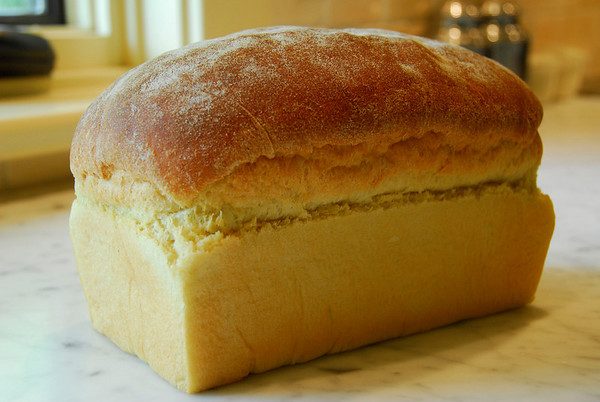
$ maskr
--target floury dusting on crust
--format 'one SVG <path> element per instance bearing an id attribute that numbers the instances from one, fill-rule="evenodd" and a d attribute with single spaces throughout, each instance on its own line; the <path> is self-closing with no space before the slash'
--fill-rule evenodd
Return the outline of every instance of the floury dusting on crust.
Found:
<path id="1" fill-rule="evenodd" d="M 228 198 L 220 191 L 243 190 L 242 184 L 259 182 L 258 171 L 273 178 L 261 191 L 272 200 L 294 198 L 298 203 L 310 202 L 316 195 L 305 183 L 313 168 L 318 170 L 325 186 L 317 196 L 339 200 L 337 180 L 352 173 L 356 193 L 376 193 L 396 182 L 392 191 L 417 191 L 411 183 L 417 180 L 451 187 L 485 183 L 485 172 L 497 172 L 487 180 L 514 180 L 515 172 L 528 173 L 542 155 L 537 130 L 541 117 L 540 103 L 517 77 L 495 63 L 466 50 L 422 38 L 381 30 L 359 29 L 338 30 L 290 27 L 246 31 L 191 45 L 164 54 L 129 71 L 93 103 L 80 122 L 72 146 L 72 171 L 81 181 L 90 176 L 109 181 L 115 171 L 132 182 L 145 182 L 180 208 L 187 208 L 207 197 Z M 358 161 L 367 157 L 375 162 L 348 167 L 349 154 Z M 418 154 L 421 162 L 415 166 L 403 163 Z M 391 147 L 400 150 L 392 161 L 386 153 Z M 298 159 L 314 161 L 307 165 L 297 164 Z"/>
<path id="2" fill-rule="evenodd" d="M 284 48 L 290 46 L 303 46 L 303 41 L 309 41 L 324 48 L 331 46 L 331 42 L 337 40 L 336 36 L 342 33 L 357 36 L 402 40 L 409 40 L 422 43 L 434 49 L 441 49 L 451 46 L 433 40 L 381 29 L 358 29 L 354 28 L 338 30 L 332 29 L 310 29 L 288 26 L 259 29 L 250 29 L 219 38 L 199 42 L 165 53 L 150 62 L 162 68 L 155 68 L 156 74 L 150 76 L 142 75 L 146 79 L 140 88 L 142 92 L 150 97 L 166 90 L 171 90 L 185 83 L 185 75 L 196 74 L 199 82 L 203 76 L 202 70 L 208 71 L 226 55 L 246 49 L 260 48 L 264 41 L 264 35 L 269 34 L 269 40 Z M 186 113 L 195 105 L 210 113 L 211 98 L 224 96 L 228 93 L 221 80 L 212 82 L 202 82 L 194 84 L 187 92 L 190 96 L 183 99 L 184 103 L 179 109 L 179 113 Z M 259 55 L 246 59 L 242 74 L 247 76 L 266 77 L 273 79 L 282 78 L 276 71 L 258 63 Z M 134 84 L 127 81 L 134 78 L 132 72 L 146 69 L 144 63 L 122 77 L 113 87 L 112 92 L 118 92 L 125 86 Z M 198 61 L 198 65 L 182 62 L 191 50 L 211 49 Z M 319 59 L 317 54 L 312 60 L 307 54 L 309 62 L 326 64 L 335 72 L 348 76 L 348 72 L 335 66 L 335 61 Z M 408 74 L 419 74 L 418 70 L 407 63 L 404 68 Z M 157 118 L 162 118 L 162 113 L 157 111 Z M 153 108 L 152 103 L 147 106 Z"/>

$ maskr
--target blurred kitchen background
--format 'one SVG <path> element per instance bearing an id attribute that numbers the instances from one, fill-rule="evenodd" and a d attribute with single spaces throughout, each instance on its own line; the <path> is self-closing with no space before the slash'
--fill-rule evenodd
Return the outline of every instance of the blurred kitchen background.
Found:
<path id="1" fill-rule="evenodd" d="M 508 65 L 524 77 L 549 110 L 555 110 L 545 123 L 548 132 L 560 134 L 563 115 L 590 125 L 582 131 L 597 133 L 595 119 L 599 115 L 600 71 L 600 0 L 447 1 L 437 0 L 103 0 L 0 0 L 0 199 L 12 192 L 69 181 L 68 152 L 71 136 L 82 112 L 102 90 L 127 69 L 164 52 L 199 40 L 213 38 L 244 29 L 272 25 L 297 25 L 331 27 L 370 27 L 387 29 L 449 41 L 490 56 Z"/>

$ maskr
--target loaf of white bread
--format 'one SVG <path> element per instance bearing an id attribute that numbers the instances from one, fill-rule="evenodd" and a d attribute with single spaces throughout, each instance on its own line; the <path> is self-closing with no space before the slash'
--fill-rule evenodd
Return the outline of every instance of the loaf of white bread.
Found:
<path id="1" fill-rule="evenodd" d="M 390 31 L 345 29 L 337 30 L 282 27 L 247 31 L 170 51 L 129 71 L 104 92 L 88 109 L 78 125 L 72 144 L 71 161 L 77 197 L 72 208 L 70 226 L 78 268 L 94 327 L 123 349 L 144 359 L 156 372 L 184 391 L 195 392 L 238 380 L 248 375 L 523 305 L 533 300 L 553 229 L 554 218 L 551 200 L 536 187 L 536 173 L 543 150 L 537 130 L 543 113 L 540 104 L 523 82 L 498 64 L 461 48 Z"/>

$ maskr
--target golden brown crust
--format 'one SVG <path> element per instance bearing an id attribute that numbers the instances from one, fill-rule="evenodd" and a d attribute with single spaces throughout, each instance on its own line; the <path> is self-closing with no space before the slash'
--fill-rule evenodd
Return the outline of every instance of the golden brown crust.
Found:
<path id="1" fill-rule="evenodd" d="M 537 131 L 542 115 L 541 105 L 521 80 L 498 64 L 460 48 L 393 32 L 370 30 L 330 30 L 287 27 L 268 30 L 248 31 L 169 52 L 130 71 L 111 86 L 88 109 L 77 128 L 72 147 L 72 171 L 80 183 L 88 176 L 109 181 L 115 172 L 124 172 L 134 180 L 148 182 L 181 206 L 190 206 L 200 197 L 210 196 L 212 185 L 231 179 L 238 182 L 259 178 L 246 172 L 258 161 L 285 161 L 297 157 L 310 159 L 317 149 L 345 149 L 362 144 L 359 153 L 400 143 L 415 142 L 406 152 L 425 155 L 426 166 L 401 166 L 393 173 L 416 176 L 424 172 L 429 176 L 437 174 L 444 154 L 427 157 L 432 151 L 447 150 L 455 165 L 454 176 L 478 174 L 484 171 L 510 171 L 510 175 L 495 179 L 508 180 L 529 171 L 539 163 L 541 148 Z M 265 187 L 263 193 L 272 198 L 292 198 L 300 192 L 293 189 L 301 176 L 298 170 L 284 174 L 276 167 L 279 183 L 291 182 L 290 188 L 283 192 Z M 360 191 L 377 188 L 386 177 L 372 176 L 374 171 L 368 171 L 356 181 L 366 183 Z M 504 147 L 514 150 L 490 163 L 484 155 Z M 419 141 L 432 133 L 442 140 L 433 150 L 429 141 Z M 492 180 L 483 177 L 463 180 L 465 186 Z M 301 195 L 304 202 L 327 187 Z M 324 164 L 335 167 L 338 161 L 334 155 Z M 219 194 L 214 202 L 228 202 Z"/>

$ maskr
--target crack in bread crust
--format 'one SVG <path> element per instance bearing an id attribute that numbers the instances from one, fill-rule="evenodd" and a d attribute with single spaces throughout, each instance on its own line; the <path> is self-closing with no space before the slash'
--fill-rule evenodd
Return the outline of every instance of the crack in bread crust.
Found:
<path id="1" fill-rule="evenodd" d="M 305 209 L 313 209 L 320 205 L 340 202 L 346 200 L 356 203 L 367 202 L 376 194 L 403 192 L 444 191 L 454 188 L 474 186 L 488 182 L 515 182 L 535 173 L 541 157 L 542 146 L 538 135 L 526 144 L 500 139 L 483 147 L 468 143 L 450 147 L 446 140 L 446 134 L 431 131 L 421 135 L 390 143 L 365 142 L 351 146 L 324 146 L 305 153 L 289 156 L 262 157 L 255 161 L 237 166 L 229 174 L 197 194 L 193 200 L 183 204 L 149 177 L 136 176 L 127 171 L 111 170 L 110 176 L 91 174 L 76 177 L 76 191 L 78 195 L 94 199 L 101 203 L 139 210 L 139 214 L 172 213 L 199 206 L 204 212 L 226 208 L 245 210 L 261 219 L 301 213 Z M 269 204 L 274 208 L 273 213 L 263 214 Z"/>

